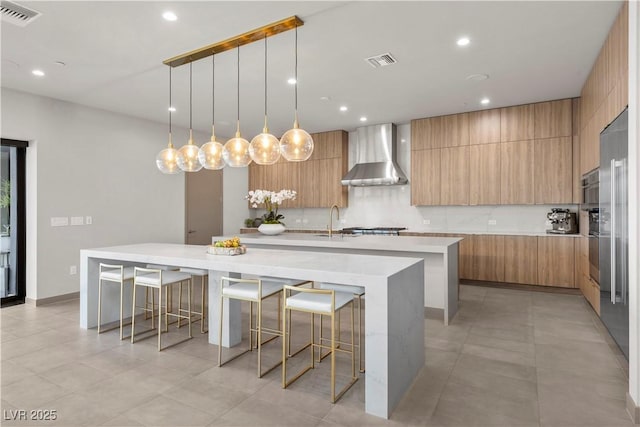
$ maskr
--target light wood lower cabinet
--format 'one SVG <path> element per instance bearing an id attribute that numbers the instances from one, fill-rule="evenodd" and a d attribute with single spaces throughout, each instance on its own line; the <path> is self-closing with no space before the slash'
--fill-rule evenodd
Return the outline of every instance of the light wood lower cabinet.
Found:
<path id="1" fill-rule="evenodd" d="M 504 282 L 505 264 L 505 236 L 497 235 L 473 235 L 472 240 L 472 275 L 471 279 L 489 281 Z"/>
<path id="2" fill-rule="evenodd" d="M 538 237 L 538 285 L 547 286 L 553 286 L 575 288 L 575 246 L 576 238 L 570 237 Z"/>
<path id="3" fill-rule="evenodd" d="M 509 283 L 530 284 L 536 284 L 538 281 L 538 237 L 530 236 L 504 236 L 504 281 Z"/>

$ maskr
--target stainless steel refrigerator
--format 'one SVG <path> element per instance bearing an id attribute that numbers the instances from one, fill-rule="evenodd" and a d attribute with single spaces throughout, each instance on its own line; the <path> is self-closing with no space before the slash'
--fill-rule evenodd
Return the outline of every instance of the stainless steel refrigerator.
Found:
<path id="1" fill-rule="evenodd" d="M 601 298 L 601 319 L 628 360 L 629 346 L 628 265 L 628 137 L 628 116 L 626 108 L 600 135 L 600 175 L 599 198 L 600 229 L 599 236 L 599 270 Z"/>

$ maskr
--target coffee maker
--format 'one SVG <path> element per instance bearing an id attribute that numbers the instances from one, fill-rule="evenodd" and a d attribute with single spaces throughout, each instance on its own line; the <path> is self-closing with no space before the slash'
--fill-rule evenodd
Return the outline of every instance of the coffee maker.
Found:
<path id="1" fill-rule="evenodd" d="M 574 234 L 578 233 L 576 214 L 569 211 L 569 209 L 553 208 L 547 215 L 547 219 L 551 222 L 552 228 L 545 231 L 548 233 L 553 234 Z"/>

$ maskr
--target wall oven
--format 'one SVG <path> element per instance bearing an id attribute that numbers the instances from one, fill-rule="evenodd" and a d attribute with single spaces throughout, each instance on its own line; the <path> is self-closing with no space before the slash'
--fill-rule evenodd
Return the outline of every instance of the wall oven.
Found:
<path id="1" fill-rule="evenodd" d="M 599 197 L 599 186 L 600 182 L 599 175 L 599 169 L 595 169 L 582 176 L 583 209 L 587 210 L 589 221 L 589 274 L 591 279 L 599 284 L 599 248 L 600 226 Z"/>

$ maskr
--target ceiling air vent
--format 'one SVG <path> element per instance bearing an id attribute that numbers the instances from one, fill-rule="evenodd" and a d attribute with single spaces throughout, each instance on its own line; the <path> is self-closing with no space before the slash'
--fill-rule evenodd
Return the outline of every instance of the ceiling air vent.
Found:
<path id="1" fill-rule="evenodd" d="M 6 0 L 2 0 L 0 3 L 0 13 L 2 17 L 2 21 L 8 22 L 18 26 L 24 27 L 40 16 L 40 12 L 36 11 Z"/>
<path id="2" fill-rule="evenodd" d="M 371 57 L 365 59 L 372 67 L 377 68 L 394 64 L 398 61 L 389 53 L 385 53 Z"/>

